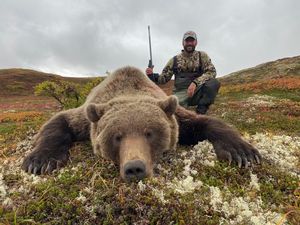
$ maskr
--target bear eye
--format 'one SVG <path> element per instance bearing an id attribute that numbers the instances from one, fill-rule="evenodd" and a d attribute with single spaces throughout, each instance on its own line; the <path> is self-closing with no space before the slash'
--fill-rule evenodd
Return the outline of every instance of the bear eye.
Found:
<path id="1" fill-rule="evenodd" d="M 149 139 L 153 137 L 153 132 L 149 130 L 146 130 L 145 133 L 145 137 Z"/>
<path id="2" fill-rule="evenodd" d="M 122 138 L 123 138 L 122 134 L 116 134 L 114 137 L 115 142 L 117 143 L 121 142 Z"/>

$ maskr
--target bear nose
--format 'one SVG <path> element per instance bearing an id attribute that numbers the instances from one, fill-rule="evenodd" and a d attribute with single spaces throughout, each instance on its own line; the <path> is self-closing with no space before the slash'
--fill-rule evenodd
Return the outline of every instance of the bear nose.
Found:
<path id="1" fill-rule="evenodd" d="M 130 160 L 124 165 L 124 169 L 125 177 L 126 181 L 139 180 L 140 180 L 146 177 L 146 167 L 143 161 L 139 160 Z"/>

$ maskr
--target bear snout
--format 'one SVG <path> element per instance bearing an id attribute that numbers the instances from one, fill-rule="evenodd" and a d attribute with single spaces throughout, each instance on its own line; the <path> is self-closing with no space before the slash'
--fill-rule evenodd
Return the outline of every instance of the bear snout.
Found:
<path id="1" fill-rule="evenodd" d="M 129 135 L 121 141 L 119 153 L 120 159 L 119 164 L 120 162 L 120 174 L 123 180 L 127 182 L 127 181 L 140 180 L 146 177 L 151 177 L 153 173 L 152 163 L 152 159 L 150 146 L 145 138 L 141 136 L 137 135 Z"/>
<path id="2" fill-rule="evenodd" d="M 147 173 L 146 172 L 146 166 L 144 162 L 140 160 L 129 160 L 124 166 L 124 177 L 126 181 L 141 180 L 145 178 Z"/>

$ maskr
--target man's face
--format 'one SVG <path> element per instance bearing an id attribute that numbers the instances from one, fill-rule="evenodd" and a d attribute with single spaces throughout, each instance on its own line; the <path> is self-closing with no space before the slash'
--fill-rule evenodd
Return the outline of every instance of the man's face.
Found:
<path id="1" fill-rule="evenodd" d="M 197 44 L 197 40 L 193 39 L 195 38 L 189 37 L 183 41 L 183 46 L 185 51 L 190 53 L 194 51 Z"/>

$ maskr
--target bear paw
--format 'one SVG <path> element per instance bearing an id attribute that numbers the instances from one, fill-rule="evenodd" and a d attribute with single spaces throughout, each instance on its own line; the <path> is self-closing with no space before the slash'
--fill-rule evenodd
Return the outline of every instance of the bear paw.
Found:
<path id="1" fill-rule="evenodd" d="M 28 173 L 37 175 L 44 174 L 48 174 L 52 172 L 53 170 L 58 169 L 64 166 L 67 162 L 69 158 L 69 154 L 68 152 L 60 153 L 55 155 L 51 154 L 51 155 L 47 154 L 47 152 L 34 151 L 25 158 L 22 164 L 22 169 Z"/>
<path id="2" fill-rule="evenodd" d="M 213 143 L 214 148 L 218 159 L 222 161 L 228 161 L 230 165 L 233 162 L 237 164 L 239 168 L 243 167 L 248 168 L 249 166 L 253 166 L 255 164 L 261 164 L 262 158 L 258 150 L 248 143 L 241 139 L 233 143 L 226 143 L 219 141 Z"/>

